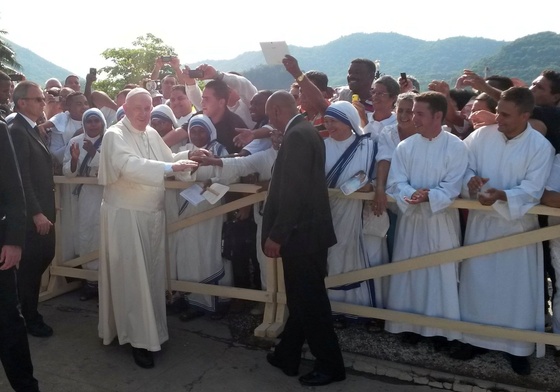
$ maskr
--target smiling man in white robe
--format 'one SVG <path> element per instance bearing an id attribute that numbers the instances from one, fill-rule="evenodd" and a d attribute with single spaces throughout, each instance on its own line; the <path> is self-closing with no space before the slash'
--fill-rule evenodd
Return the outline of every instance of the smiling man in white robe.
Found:
<path id="1" fill-rule="evenodd" d="M 455 248 L 460 246 L 459 216 L 457 210 L 449 207 L 460 193 L 463 178 L 468 162 L 467 150 L 459 138 L 441 129 L 447 108 L 447 101 L 441 93 L 427 92 L 414 97 L 413 118 L 418 133 L 401 142 L 394 153 L 387 183 L 387 193 L 395 199 L 399 208 L 393 254 L 393 262 Z M 451 262 L 432 267 L 414 270 L 390 276 L 387 309 L 457 320 L 460 318 L 456 267 L 456 263 Z M 386 321 L 386 330 L 393 333 L 403 333 L 403 340 L 413 344 L 419 341 L 420 335 L 432 338 L 436 351 L 446 345 L 448 340 L 458 339 L 461 335 L 457 332 L 438 328 Z"/>
<path id="2" fill-rule="evenodd" d="M 482 205 L 491 206 L 491 211 L 473 210 L 469 211 L 464 245 L 474 244 L 539 228 L 537 216 L 525 213 L 539 202 L 552 166 L 554 150 L 551 144 L 527 123 L 534 106 L 534 99 L 530 90 L 522 87 L 512 87 L 501 94 L 497 109 L 497 125 L 483 127 L 474 132 L 464 141 L 469 151 L 469 166 L 463 182 L 463 196 L 478 199 Z M 460 297 L 461 319 L 470 322 L 535 331 L 544 331 L 543 277 L 543 259 L 541 243 L 526 246 L 464 260 L 460 270 Z M 535 350 L 535 343 L 492 338 L 469 334 L 464 334 L 463 341 L 467 344 L 451 356 L 460 359 L 470 359 L 480 351 L 472 347 L 502 351 L 509 354 L 512 368 L 517 374 L 526 375 L 530 373 L 529 357 Z M 544 355 L 544 350 L 536 355 Z"/>
<path id="3" fill-rule="evenodd" d="M 106 131 L 100 158 L 99 183 L 105 186 L 101 210 L 100 224 L 101 230 L 99 279 L 99 335 L 107 346 L 117 337 L 121 345 L 129 343 L 133 349 L 133 356 L 137 366 L 150 369 L 154 364 L 152 352 L 161 350 L 161 344 L 168 339 L 165 302 L 166 272 L 164 192 L 165 175 L 185 173 L 180 178 L 185 181 L 190 180 L 189 174 L 198 164 L 188 160 L 177 160 L 182 156 L 173 154 L 155 130 L 148 126 L 152 109 L 152 100 L 148 91 L 137 87 L 129 93 L 124 104 L 125 117 Z"/>

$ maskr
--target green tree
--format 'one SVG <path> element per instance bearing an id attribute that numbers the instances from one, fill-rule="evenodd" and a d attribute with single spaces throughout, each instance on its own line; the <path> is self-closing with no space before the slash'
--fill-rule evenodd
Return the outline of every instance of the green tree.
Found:
<path id="1" fill-rule="evenodd" d="M 133 48 L 114 48 L 106 49 L 101 55 L 107 60 L 113 61 L 114 65 L 104 67 L 99 70 L 105 78 L 99 79 L 94 85 L 95 89 L 103 91 L 114 97 L 127 84 L 133 83 L 138 84 L 150 76 L 156 59 L 160 56 L 165 55 L 176 55 L 174 48 L 165 44 L 162 39 L 158 38 L 149 32 L 147 35 L 138 37 L 132 44 Z M 172 72 L 167 64 L 163 71 L 168 73 Z"/>
<path id="2" fill-rule="evenodd" d="M 9 46 L 5 40 L 3 36 L 8 33 L 4 30 L 0 30 L 0 70 L 7 73 L 15 73 L 17 69 L 21 69 L 21 65 L 16 61 L 16 56 L 13 50 Z"/>

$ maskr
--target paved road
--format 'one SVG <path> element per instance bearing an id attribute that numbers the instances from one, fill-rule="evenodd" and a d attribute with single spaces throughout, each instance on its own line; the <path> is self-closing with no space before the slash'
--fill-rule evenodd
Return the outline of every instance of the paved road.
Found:
<path id="1" fill-rule="evenodd" d="M 222 391 L 235 392 L 255 391 L 276 392 L 313 390 L 300 385 L 296 377 L 290 378 L 277 369 L 270 366 L 265 359 L 267 350 L 235 344 L 227 324 L 204 318 L 183 324 L 175 317 L 169 317 L 170 341 L 164 344 L 162 352 L 155 355 L 156 365 L 154 369 L 141 369 L 134 364 L 129 346 L 103 346 L 97 336 L 97 308 L 94 302 L 79 302 L 77 293 L 70 293 L 41 304 L 39 309 L 55 332 L 54 337 L 43 339 L 29 336 L 36 377 L 43 392 L 129 392 Z M 366 374 L 351 372 L 345 381 L 318 388 L 323 392 L 346 391 L 408 392 L 426 392 L 436 389 L 396 382 L 387 378 L 373 378 Z M 0 391 L 10 391 L 4 372 L 0 376 Z M 302 374 L 311 370 L 311 362 L 305 361 L 300 370 Z"/>

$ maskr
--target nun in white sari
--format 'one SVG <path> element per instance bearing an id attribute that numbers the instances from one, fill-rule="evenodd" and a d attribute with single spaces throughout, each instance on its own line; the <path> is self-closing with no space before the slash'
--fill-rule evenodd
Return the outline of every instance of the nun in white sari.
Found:
<path id="1" fill-rule="evenodd" d="M 231 285 L 231 267 L 226 260 L 222 258 L 221 243 L 223 216 L 218 216 L 185 228 L 169 236 L 170 270 L 171 277 L 179 280 L 213 284 Z M 189 142 L 184 147 L 190 154 L 199 149 L 209 150 L 216 157 L 228 155 L 226 148 L 217 141 L 217 132 L 212 122 L 206 115 L 201 114 L 192 117 L 188 126 Z M 196 215 L 216 207 L 205 200 L 195 206 L 189 203 L 177 193 L 178 216 L 180 220 Z M 217 297 L 209 295 L 190 293 L 188 297 L 189 306 L 197 310 L 212 312 L 217 312 Z M 210 166 L 199 167 L 196 173 L 197 181 L 211 180 L 214 175 L 214 168 Z M 190 317 L 180 317 L 187 322 Z"/>
<path id="2" fill-rule="evenodd" d="M 329 137 L 325 139 L 326 155 L 326 162 L 325 169 L 329 188 L 338 188 L 357 173 L 362 172 L 367 178 L 366 185 L 359 190 L 366 191 L 372 191 L 371 181 L 374 171 L 376 147 L 375 142 L 362 132 L 358 113 L 351 103 L 340 101 L 328 106 L 324 116 L 324 124 L 329 133 Z M 334 275 L 370 267 L 370 254 L 383 254 L 382 249 L 386 247 L 385 238 L 370 236 L 366 239 L 363 233 L 362 215 L 365 202 L 361 200 L 331 197 L 330 201 L 333 223 L 337 238 L 337 244 L 329 248 L 328 261 L 328 275 Z M 376 306 L 374 283 L 371 279 L 360 282 L 328 289 L 329 300 L 367 306 Z M 344 319 L 337 318 L 342 324 Z"/>
<path id="3" fill-rule="evenodd" d="M 107 126 L 102 112 L 96 108 L 91 108 L 84 112 L 82 119 L 84 127 L 84 133 L 70 139 L 66 149 L 63 161 L 63 174 L 67 177 L 97 177 L 99 166 L 99 160 L 102 138 Z M 77 224 L 75 228 L 78 239 L 78 253 L 80 257 L 99 249 L 99 226 L 100 208 L 103 195 L 103 186 L 94 184 L 73 185 L 73 194 L 77 199 L 76 220 Z M 84 301 L 97 296 L 97 281 L 87 281 L 81 293 L 80 300 Z M 83 265 L 85 269 L 97 271 L 99 265 L 98 258 Z"/>

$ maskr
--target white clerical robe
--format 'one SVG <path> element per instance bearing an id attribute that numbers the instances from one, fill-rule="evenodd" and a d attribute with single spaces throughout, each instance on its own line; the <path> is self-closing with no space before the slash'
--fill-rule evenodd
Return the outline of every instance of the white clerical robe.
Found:
<path id="1" fill-rule="evenodd" d="M 179 154 L 174 155 L 154 129 L 149 127 L 144 131 L 136 130 L 126 117 L 106 131 L 100 158 L 99 183 L 105 186 L 101 210 L 100 224 L 101 228 L 99 279 L 99 335 L 107 346 L 117 335 L 120 344 L 130 343 L 134 347 L 157 351 L 168 338 L 165 303 L 166 271 L 164 192 L 165 165 L 183 157 Z M 191 181 L 189 174 L 179 175 L 175 173 L 183 181 Z"/>
<path id="2" fill-rule="evenodd" d="M 469 166 L 464 179 L 463 196 L 468 197 L 467 183 L 475 175 L 490 179 L 484 188 L 488 187 L 506 191 L 508 202 L 498 201 L 492 205 L 493 211 L 470 210 L 468 218 L 465 239 L 465 246 L 536 229 L 539 227 L 536 215 L 525 214 L 529 209 L 539 203 L 553 162 L 554 150 L 550 143 L 530 126 L 522 133 L 509 141 L 498 129 L 496 125 L 479 128 L 464 140 L 469 152 Z M 460 271 L 460 294 L 461 320 L 466 321 L 529 330 L 544 331 L 543 270 L 542 248 L 540 242 L 526 246 L 488 255 L 467 259 L 462 263 Z M 480 347 L 506 352 L 518 356 L 528 356 L 534 352 L 535 343 L 523 342 L 465 334 L 464 342 Z M 545 353 L 539 349 L 538 355 Z"/>
<path id="3" fill-rule="evenodd" d="M 370 206 L 364 207 L 364 202 L 360 200 L 330 197 L 330 204 L 333 223 L 337 239 L 337 243 L 328 249 L 328 276 L 368 268 L 370 264 L 370 253 L 373 260 L 381 260 L 383 254 L 388 255 L 383 250 L 386 245 L 386 238 L 368 236 L 367 243 L 363 233 L 362 216 L 363 208 L 371 208 Z M 369 280 L 329 289 L 328 294 L 330 300 L 366 306 L 376 306 L 375 294 L 381 296 L 381 279 L 377 279 L 374 284 Z M 375 148 L 373 140 L 368 137 L 361 139 L 354 153 L 345 166 L 340 168 L 340 173 L 335 186 L 337 189 L 360 170 L 368 174 L 375 158 Z M 343 141 L 337 141 L 331 138 L 325 139 L 326 157 L 325 171 L 327 175 L 339 159 L 354 142 L 356 134 Z"/>
<path id="4" fill-rule="evenodd" d="M 417 134 L 406 139 L 397 146 L 392 161 L 387 184 L 387 193 L 395 199 L 399 208 L 393 256 L 393 262 L 458 247 L 460 246 L 460 232 L 458 211 L 448 207 L 460 193 L 463 178 L 468 162 L 467 151 L 462 141 L 452 134 L 442 131 L 437 137 L 429 139 Z M 456 263 L 452 262 L 433 267 L 415 270 L 390 276 L 389 291 L 387 305 L 388 309 L 456 320 L 460 319 Z M 460 338 L 460 333 L 441 329 L 395 322 L 386 322 L 386 330 L 393 333 L 412 332 L 427 336 L 444 336 L 451 340 Z M 415 191 L 423 188 L 429 189 L 429 201 L 416 205 L 408 204 L 403 198 L 410 198 Z"/>
<path id="5" fill-rule="evenodd" d="M 84 184 L 82 185 L 70 185 L 72 192 L 72 197 L 77 199 L 77 204 L 75 220 L 77 227 L 73 227 L 78 239 L 78 254 L 82 256 L 99 249 L 99 221 L 100 209 L 103 192 L 103 186 L 95 184 Z M 90 140 L 92 144 L 95 144 L 101 136 L 94 138 L 89 137 L 84 133 L 71 139 L 66 148 L 63 163 L 63 174 L 67 177 L 71 178 L 79 176 L 86 177 L 97 177 L 99 166 L 99 151 L 86 165 L 86 169 L 84 173 L 80 174 L 80 169 L 88 153 L 83 147 L 84 140 Z M 71 171 L 71 153 L 70 148 L 75 142 L 80 148 L 80 153 L 75 172 Z M 86 269 L 93 270 L 98 270 L 98 258 L 83 265 Z"/>

